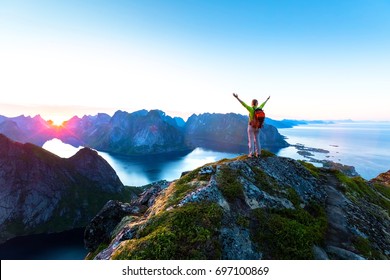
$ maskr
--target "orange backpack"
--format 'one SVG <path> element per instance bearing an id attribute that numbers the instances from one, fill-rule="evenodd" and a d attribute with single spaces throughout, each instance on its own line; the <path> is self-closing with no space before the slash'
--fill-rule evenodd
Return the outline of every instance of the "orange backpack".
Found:
<path id="1" fill-rule="evenodd" d="M 265 114 L 263 110 L 259 108 L 256 108 L 254 112 L 254 118 L 250 123 L 253 128 L 259 129 L 263 127 L 265 116 Z"/>

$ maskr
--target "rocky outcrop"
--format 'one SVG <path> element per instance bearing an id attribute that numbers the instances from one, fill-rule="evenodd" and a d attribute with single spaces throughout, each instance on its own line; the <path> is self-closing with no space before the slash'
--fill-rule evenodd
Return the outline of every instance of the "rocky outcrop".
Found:
<path id="1" fill-rule="evenodd" d="M 264 150 L 260 158 L 248 158 L 244 156 L 233 159 L 211 163 L 185 174 L 179 179 L 170 183 L 167 187 L 147 189 L 144 194 L 153 194 L 151 200 L 145 197 L 126 202 L 129 209 L 139 206 L 141 201 L 145 209 L 135 214 L 122 214 L 110 228 L 116 229 L 105 233 L 103 239 L 88 248 L 94 253 L 89 254 L 88 259 L 261 259 L 390 259 L 390 245 L 389 192 L 379 183 L 372 184 L 359 177 L 349 177 L 338 170 L 326 168 L 317 168 L 308 163 L 275 156 Z"/>
<path id="2" fill-rule="evenodd" d="M 96 152 L 86 148 L 79 151 L 76 155 L 69 159 L 63 159 L 39 147 L 29 143 L 23 144 L 13 141 L 1 134 L 0 136 L 0 242 L 19 235 L 48 232 L 57 232 L 85 226 L 109 199 L 117 199 L 123 196 L 126 192 L 115 172 Z"/>
<path id="3" fill-rule="evenodd" d="M 160 181 L 144 187 L 146 190 L 139 195 L 139 197 L 135 198 L 131 204 L 110 200 L 86 227 L 84 240 L 85 248 L 91 252 L 96 251 L 102 243 L 104 244 L 108 242 L 113 238 L 117 241 L 129 239 L 134 232 L 134 228 L 130 230 L 124 225 L 135 216 L 141 216 L 154 202 L 159 193 L 169 185 L 168 181 Z M 107 249 L 103 254 L 107 255 Z"/>
<path id="4" fill-rule="evenodd" d="M 389 171 L 380 174 L 369 182 L 374 183 L 380 184 L 385 186 L 390 187 L 390 169 Z"/>
<path id="5" fill-rule="evenodd" d="M 187 143 L 195 147 L 202 147 L 222 151 L 234 152 L 238 153 L 243 152 L 247 153 L 248 147 L 247 127 L 248 123 L 248 117 L 242 115 L 230 113 L 231 114 L 212 114 L 206 113 L 199 115 L 192 115 L 188 120 L 186 124 L 185 133 Z M 265 124 L 260 133 L 260 141 L 263 148 L 275 151 L 283 147 L 287 147 L 288 145 L 283 136 L 279 134 L 276 128 L 267 124 L 270 119 L 266 119 Z"/>

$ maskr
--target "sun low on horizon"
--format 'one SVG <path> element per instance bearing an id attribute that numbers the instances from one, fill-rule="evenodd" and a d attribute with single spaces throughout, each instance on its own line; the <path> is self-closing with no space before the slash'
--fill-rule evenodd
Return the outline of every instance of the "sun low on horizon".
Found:
<path id="1" fill-rule="evenodd" d="M 39 108 L 36 110 L 40 110 L 38 114 L 40 115 L 42 119 L 52 126 L 58 127 L 62 127 L 71 117 L 69 113 L 65 112 L 61 112 L 61 110 L 54 111 L 53 109 L 51 110 L 44 110 L 47 108 Z"/>
<path id="2" fill-rule="evenodd" d="M 66 120 L 64 120 L 61 118 L 50 118 L 46 120 L 51 126 L 57 127 L 61 127 L 65 124 Z"/>

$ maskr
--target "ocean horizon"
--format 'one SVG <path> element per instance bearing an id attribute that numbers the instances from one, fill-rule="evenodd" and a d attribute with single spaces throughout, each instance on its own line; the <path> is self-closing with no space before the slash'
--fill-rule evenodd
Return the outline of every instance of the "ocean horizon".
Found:
<path id="1" fill-rule="evenodd" d="M 390 169 L 390 122 L 382 122 L 366 121 L 362 122 L 348 121 L 335 121 L 331 123 L 299 125 L 291 128 L 278 129 L 281 134 L 286 137 L 286 141 L 291 145 L 303 145 L 308 148 L 321 149 L 328 151 L 328 153 L 311 151 L 312 157 L 318 160 L 327 160 L 355 167 L 357 173 L 365 179 L 369 180 Z M 293 158 L 299 160 L 305 160 L 310 162 L 310 160 L 299 154 L 296 146 L 291 146 L 281 150 L 277 155 Z M 314 162 L 315 165 L 319 165 Z"/>

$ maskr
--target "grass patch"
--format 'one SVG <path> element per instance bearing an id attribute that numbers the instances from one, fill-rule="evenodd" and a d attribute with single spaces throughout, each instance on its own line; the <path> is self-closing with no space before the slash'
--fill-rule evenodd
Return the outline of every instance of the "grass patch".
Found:
<path id="1" fill-rule="evenodd" d="M 342 184 L 344 188 L 343 190 L 348 197 L 355 202 L 358 199 L 363 199 L 367 201 L 382 207 L 386 210 L 390 216 L 390 202 L 387 197 L 389 194 L 386 189 L 381 188 L 377 186 L 373 188 L 361 177 L 355 177 L 351 178 L 338 171 L 335 172 L 337 178 Z M 386 197 L 382 197 L 380 194 L 384 195 Z"/>
<path id="2" fill-rule="evenodd" d="M 379 251 L 374 249 L 371 245 L 370 241 L 366 238 L 359 236 L 353 240 L 353 244 L 354 246 L 360 253 L 362 255 L 367 259 L 376 260 L 382 259 L 386 259 Z"/>
<path id="3" fill-rule="evenodd" d="M 277 182 L 271 177 L 258 167 L 255 167 L 251 169 L 254 172 L 255 176 L 255 184 L 259 189 L 268 193 L 272 195 L 276 194 L 280 192 L 280 188 Z"/>
<path id="4" fill-rule="evenodd" d="M 261 158 L 274 157 L 275 155 L 275 154 L 267 150 L 263 149 L 261 151 Z"/>
<path id="5" fill-rule="evenodd" d="M 236 224 L 243 228 L 249 228 L 250 224 L 250 219 L 242 215 L 238 215 L 236 219 Z"/>
<path id="6" fill-rule="evenodd" d="M 274 210 L 256 209 L 252 211 L 252 220 L 251 231 L 252 239 L 264 253 L 264 259 L 289 260 L 312 259 L 314 258 L 312 250 L 313 244 L 321 244 L 324 240 L 327 227 L 327 222 L 325 210 L 317 211 L 316 215 L 312 215 L 309 211 L 300 208 L 296 210 L 287 209 L 279 210 Z M 314 208 L 322 208 L 319 206 L 312 206 Z"/>
<path id="7" fill-rule="evenodd" d="M 287 199 L 293 204 L 295 208 L 299 208 L 300 206 L 301 201 L 300 197 L 296 191 L 296 190 L 291 187 L 290 186 L 287 190 Z"/>
<path id="8" fill-rule="evenodd" d="M 390 199 L 390 187 L 388 187 L 377 183 L 373 185 L 375 189 L 379 192 L 385 197 L 388 199 Z"/>
<path id="9" fill-rule="evenodd" d="M 193 182 L 196 178 L 198 183 L 206 180 L 207 182 L 210 180 L 211 176 L 210 174 L 199 174 L 199 170 L 200 171 L 202 167 L 200 167 L 190 172 L 183 176 L 174 183 L 174 191 L 169 200 L 166 206 L 167 209 L 170 206 L 175 205 L 181 201 L 187 194 L 199 186 L 199 184 L 197 185 L 193 183 Z"/>
<path id="10" fill-rule="evenodd" d="M 302 164 L 305 168 L 306 169 L 315 177 L 318 178 L 320 177 L 320 170 L 312 164 L 308 162 L 302 160 L 298 160 L 298 162 Z"/>
<path id="11" fill-rule="evenodd" d="M 227 166 L 221 166 L 218 174 L 217 177 L 218 188 L 221 192 L 227 201 L 231 203 L 235 201 L 237 199 L 244 199 L 244 193 L 242 184 L 238 181 L 238 177 L 240 176 L 239 172 L 236 170 L 231 169 Z"/>
<path id="12" fill-rule="evenodd" d="M 221 256 L 221 246 L 218 240 L 218 231 L 221 225 L 222 214 L 222 210 L 216 203 L 189 203 L 182 207 L 168 212 L 165 212 L 153 218 L 144 229 L 139 232 L 139 239 L 129 240 L 114 256 L 115 259 L 151 259 L 155 260 L 170 259 L 219 259 Z"/>

